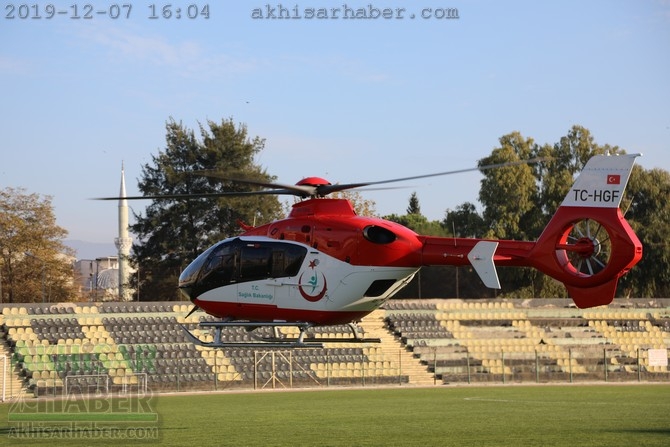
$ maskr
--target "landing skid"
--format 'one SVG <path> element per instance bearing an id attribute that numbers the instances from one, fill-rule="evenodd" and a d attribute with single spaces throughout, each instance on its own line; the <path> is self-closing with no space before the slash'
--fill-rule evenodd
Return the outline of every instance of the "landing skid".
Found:
<path id="1" fill-rule="evenodd" d="M 200 346 L 212 348 L 254 348 L 258 347 L 265 348 L 322 348 L 324 343 L 380 343 L 380 338 L 363 338 L 359 336 L 357 327 L 352 323 L 348 324 L 354 337 L 345 338 L 308 337 L 305 332 L 314 324 L 301 322 L 258 322 L 236 321 L 221 321 L 217 322 L 202 322 L 198 325 L 203 329 L 214 328 L 214 340 L 206 343 L 194 335 L 182 324 L 182 328 L 185 332 L 190 342 Z M 273 329 L 274 336 L 270 337 L 254 336 L 257 341 L 225 341 L 221 329 L 229 327 L 244 327 L 250 330 L 260 327 L 269 327 Z M 280 327 L 295 327 L 299 329 L 299 336 L 295 338 L 280 337 L 276 329 Z"/>

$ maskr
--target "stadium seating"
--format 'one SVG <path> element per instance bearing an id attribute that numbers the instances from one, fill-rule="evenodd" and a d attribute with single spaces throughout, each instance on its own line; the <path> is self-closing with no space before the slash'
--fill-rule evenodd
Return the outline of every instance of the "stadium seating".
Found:
<path id="1" fill-rule="evenodd" d="M 583 311 L 553 300 L 511 301 L 500 301 L 425 300 L 413 306 L 411 301 L 390 303 L 387 307 L 387 324 L 397 337 L 445 382 L 462 381 L 527 381 L 572 380 L 576 377 L 586 380 L 633 380 L 644 372 L 646 380 L 668 380 L 668 366 L 650 366 L 647 357 L 648 349 L 667 349 L 670 345 L 670 314 L 667 307 L 627 310 L 612 306 Z M 648 306 L 640 300 L 635 305 Z"/>
<path id="2" fill-rule="evenodd" d="M 615 305 L 584 311 L 567 306 L 565 301 L 539 300 L 518 301 L 504 300 L 392 300 L 360 323 L 366 337 L 380 338 L 383 343 L 357 345 L 327 342 L 323 348 L 272 350 L 240 348 L 212 349 L 194 345 L 184 336 L 182 325 L 204 341 L 212 341 L 212 332 L 198 328 L 199 321 L 214 321 L 211 317 L 198 312 L 187 316 L 191 306 L 179 303 L 87 303 L 4 305 L 0 317 L 2 336 L 12 362 L 11 370 L 22 382 L 22 386 L 38 395 L 76 391 L 81 392 L 143 390 L 199 390 L 232 388 L 388 384 L 393 383 L 428 384 L 467 381 L 667 380 L 670 376 L 667 366 L 649 365 L 648 350 L 670 348 L 670 302 L 652 306 L 637 300 L 633 309 Z M 351 337 L 347 326 L 311 328 L 310 336 L 334 339 Z M 244 342 L 254 340 L 245 328 L 226 328 L 222 333 L 226 340 Z M 283 335 L 295 337 L 296 328 L 281 328 Z M 255 331 L 270 336 L 269 328 L 259 328 Z"/>
<path id="3" fill-rule="evenodd" d="M 210 349 L 188 343 L 181 324 L 205 341 L 212 341 L 212 334 L 197 327 L 200 320 L 214 320 L 200 313 L 186 317 L 191 307 L 184 304 L 101 303 L 92 305 L 67 305 L 53 306 L 31 305 L 3 307 L 3 336 L 13 353 L 12 358 L 27 388 L 38 394 L 57 394 L 65 390 L 87 392 L 118 389 L 129 390 L 149 388 L 162 390 L 215 389 L 242 386 L 292 386 L 295 382 L 307 387 L 325 384 L 380 383 L 409 380 L 402 376 L 393 356 L 386 356 L 375 347 L 356 347 L 343 343 L 327 343 L 326 347 L 277 352 L 235 348 Z M 310 336 L 337 339 L 351 336 L 347 327 L 324 327 L 312 329 Z M 239 342 L 252 341 L 251 334 L 242 328 L 229 328 L 224 331 L 224 339 Z M 256 330 L 269 336 L 267 327 Z"/>

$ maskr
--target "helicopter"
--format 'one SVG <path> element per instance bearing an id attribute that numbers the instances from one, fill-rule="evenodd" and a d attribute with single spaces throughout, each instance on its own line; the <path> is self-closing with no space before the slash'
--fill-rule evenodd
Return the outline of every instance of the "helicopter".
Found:
<path id="1" fill-rule="evenodd" d="M 256 226 L 241 224 L 243 232 L 239 235 L 219 241 L 194 259 L 179 276 L 178 288 L 195 305 L 190 314 L 199 309 L 220 321 L 201 321 L 200 328 L 214 330 L 213 342 L 204 342 L 184 327 L 191 342 L 208 347 L 258 346 L 277 347 L 319 346 L 329 340 L 310 337 L 306 333 L 311 327 L 348 324 L 353 338 L 331 340 L 339 342 L 375 342 L 359 335 L 355 323 L 378 308 L 409 283 L 423 266 L 471 266 L 488 288 L 501 289 L 497 271 L 498 266 L 532 267 L 563 283 L 577 307 L 586 308 L 612 303 L 620 277 L 630 270 L 642 257 L 642 245 L 619 208 L 637 154 L 593 156 L 585 165 L 552 218 L 536 241 L 496 240 L 421 235 L 402 225 L 388 220 L 357 215 L 351 203 L 344 198 L 328 198 L 329 194 L 350 189 L 468 171 L 469 169 L 373 182 L 333 184 L 320 177 L 306 177 L 294 185 L 238 180 L 264 189 L 256 191 L 215 193 L 211 195 L 280 194 L 294 195 L 305 199 L 294 203 L 287 218 Z M 244 327 L 250 332 L 261 327 L 271 327 L 273 336 L 257 336 L 257 341 L 245 342 L 226 340 L 221 330 L 227 327 Z M 287 326 L 298 328 L 298 338 L 287 338 L 277 330 Z M 481 170 L 537 161 L 529 160 L 475 168 L 470 170 Z M 139 196 L 120 199 L 153 199 L 177 196 Z"/>

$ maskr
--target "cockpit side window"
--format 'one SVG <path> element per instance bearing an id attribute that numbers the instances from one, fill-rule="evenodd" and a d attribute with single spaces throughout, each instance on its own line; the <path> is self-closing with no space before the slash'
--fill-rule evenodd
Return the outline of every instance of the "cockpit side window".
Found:
<path id="1" fill-rule="evenodd" d="M 252 281 L 262 279 L 296 276 L 298 273 L 307 253 L 307 248 L 289 243 L 275 242 L 256 242 L 247 244 L 238 240 L 216 246 L 203 263 L 197 282 L 197 295 L 212 289 L 234 283 Z"/>

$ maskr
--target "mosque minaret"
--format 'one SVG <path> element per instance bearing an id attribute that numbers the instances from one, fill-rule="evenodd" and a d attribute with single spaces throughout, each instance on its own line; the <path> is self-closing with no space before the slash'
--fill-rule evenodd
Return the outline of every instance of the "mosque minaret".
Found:
<path id="1" fill-rule="evenodd" d="M 115 240 L 115 244 L 118 250 L 118 288 L 119 300 L 124 301 L 132 300 L 131 291 L 128 284 L 130 274 L 128 262 L 132 243 L 132 239 L 129 235 L 128 226 L 128 218 L 129 214 L 127 200 L 125 199 L 126 195 L 124 166 L 122 162 L 121 181 L 118 208 L 118 236 Z"/>

